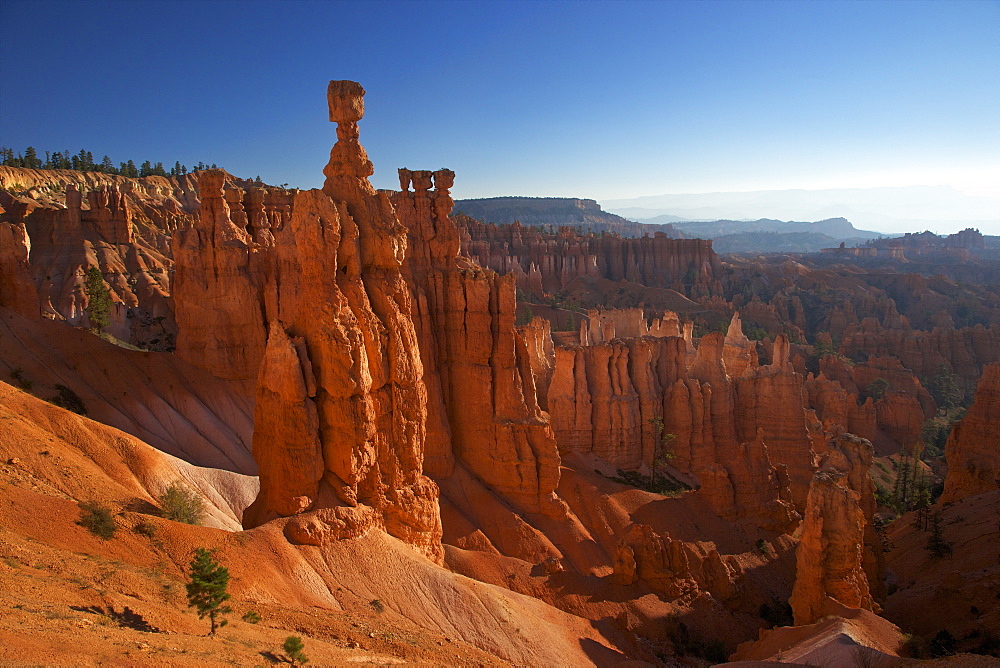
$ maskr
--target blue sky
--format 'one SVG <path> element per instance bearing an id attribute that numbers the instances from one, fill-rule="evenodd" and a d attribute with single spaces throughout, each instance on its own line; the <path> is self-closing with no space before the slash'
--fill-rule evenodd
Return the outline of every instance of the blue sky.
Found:
<path id="1" fill-rule="evenodd" d="M 316 188 L 336 132 L 327 119 L 324 90 L 329 79 L 357 79 L 368 91 L 361 138 L 376 166 L 375 186 L 394 188 L 396 167 L 457 170 L 455 197 L 530 195 L 617 199 L 665 193 L 797 188 L 951 185 L 970 194 L 1000 196 L 1000 2 L 395 2 L 59 2 L 2 0 L 0 14 L 6 37 L 0 43 L 0 144 L 18 149 L 87 150 L 119 160 L 218 163 L 237 175 Z"/>

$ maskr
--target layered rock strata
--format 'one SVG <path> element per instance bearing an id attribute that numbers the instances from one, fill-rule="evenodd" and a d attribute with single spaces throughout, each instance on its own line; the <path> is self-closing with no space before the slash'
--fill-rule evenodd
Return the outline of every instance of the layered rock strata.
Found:
<path id="1" fill-rule="evenodd" d="M 171 236 L 189 227 L 201 212 L 196 173 L 177 177 L 155 176 L 132 178 L 101 173 L 0 167 L 0 220 L 26 229 L 31 250 L 28 268 L 29 281 L 18 279 L 23 291 L 32 290 L 40 297 L 38 306 L 46 317 L 88 327 L 86 312 L 88 298 L 82 286 L 88 269 L 95 267 L 101 271 L 112 300 L 108 332 L 122 340 L 152 350 L 173 350 L 176 331 L 169 285 L 174 263 Z M 233 220 L 256 242 L 266 245 L 269 230 L 288 222 L 292 192 L 273 188 L 266 189 L 225 174 L 225 197 Z"/>
<path id="2" fill-rule="evenodd" d="M 810 485 L 802 524 L 798 531 L 799 541 L 796 552 L 796 577 L 790 602 L 796 626 L 814 623 L 826 614 L 828 597 L 848 607 L 879 611 L 869 586 L 869 572 L 872 576 L 872 582 L 881 583 L 881 549 L 873 530 L 872 519 L 875 509 L 873 486 L 868 474 L 873 454 L 872 445 L 865 440 L 846 434 L 831 441 Z"/>
<path id="3" fill-rule="evenodd" d="M 202 208 L 199 225 L 177 236 L 176 253 L 178 267 L 175 294 L 180 332 L 177 354 L 224 377 L 258 377 L 253 448 L 260 470 L 261 493 L 244 515 L 244 526 L 252 527 L 277 517 L 289 517 L 284 534 L 295 542 L 319 545 L 379 528 L 407 542 L 434 560 L 442 559 L 438 487 L 422 473 L 428 404 L 409 290 L 402 272 L 407 232 L 396 219 L 388 196 L 369 185 L 372 166 L 358 140 L 358 122 L 363 114 L 363 89 L 355 82 L 332 82 L 328 92 L 330 119 L 339 123 L 323 189 L 293 193 L 287 212 L 275 218 L 261 215 L 260 200 L 251 190 L 250 205 L 234 216 L 224 191 L 225 173 L 210 170 L 201 174 Z"/>
<path id="4" fill-rule="evenodd" d="M 760 525 L 779 530 L 791 529 L 798 517 L 793 507 L 803 508 L 813 465 L 812 440 L 801 394 L 802 381 L 789 365 L 787 341 L 779 339 L 775 364 L 758 367 L 755 349 L 741 332 L 737 316 L 727 338 L 717 333 L 704 336 L 693 358 L 689 356 L 686 340 L 677 336 L 620 338 L 590 346 L 556 347 L 555 368 L 549 388 L 543 390 L 561 449 L 592 453 L 617 467 L 635 469 L 653 462 L 657 420 L 662 420 L 665 433 L 673 434 L 671 465 L 681 472 L 693 474 L 701 484 L 699 492 L 720 515 L 728 519 L 752 516 Z M 726 370 L 731 367 L 739 375 L 733 378 Z"/>
<path id="5" fill-rule="evenodd" d="M 671 239 L 659 231 L 651 237 L 624 238 L 614 234 L 579 234 L 571 228 L 563 227 L 555 234 L 548 234 L 538 229 L 515 223 L 507 225 L 484 224 L 470 219 L 464 219 L 462 252 L 480 265 L 504 274 L 514 274 L 518 287 L 538 295 L 564 290 L 576 279 L 589 277 L 638 283 L 651 287 L 670 288 L 683 293 L 688 286 L 697 295 L 722 294 L 717 278 L 721 271 L 721 262 L 713 250 L 711 240 L 689 239 Z"/>
<path id="6" fill-rule="evenodd" d="M 936 407 L 934 400 L 918 379 L 895 358 L 872 356 L 865 364 L 848 365 L 840 356 L 826 355 L 820 361 L 819 376 L 807 378 L 806 384 L 810 407 L 814 408 L 831 435 L 846 431 L 871 440 L 880 453 L 893 453 L 902 448 L 911 453 L 917 447 L 924 422 L 934 414 Z M 865 396 L 876 383 L 883 383 L 884 388 L 878 397 Z"/>
<path id="7" fill-rule="evenodd" d="M 400 169 L 401 192 L 391 194 L 395 210 L 409 234 L 410 248 L 406 264 L 415 302 L 415 317 L 429 398 L 427 472 L 437 479 L 450 478 L 459 463 L 505 500 L 524 512 L 565 513 L 553 494 L 559 480 L 559 458 L 548 418 L 538 405 L 525 339 L 516 332 L 514 322 L 516 301 L 513 275 L 502 277 L 460 256 L 460 233 L 450 216 L 453 203 L 449 192 L 455 177 L 449 169 L 432 172 Z"/>
<path id="8" fill-rule="evenodd" d="M 737 581 L 743 570 L 734 556 L 722 557 L 717 550 L 673 539 L 668 535 L 660 535 L 647 525 L 632 524 L 620 540 L 614 562 L 613 582 L 620 585 L 631 585 L 641 581 L 665 599 L 672 600 L 683 596 L 708 592 L 719 601 L 726 601 L 737 593 Z"/>
<path id="9" fill-rule="evenodd" d="M 906 328 L 886 328 L 875 319 L 866 317 L 859 324 L 846 327 L 839 351 L 848 355 L 894 356 L 900 360 L 903 366 L 922 378 L 932 378 L 942 367 L 958 375 L 962 389 L 968 394 L 973 391 L 983 366 L 1000 360 L 1000 325 L 994 323 L 987 327 L 981 325 L 960 329 L 936 326 L 931 332 Z"/>
<path id="10" fill-rule="evenodd" d="M 1000 489 L 1000 362 L 986 367 L 980 380 L 972 404 L 962 421 L 955 425 L 945 447 L 945 455 L 948 467 L 943 493 L 940 499 L 942 503 L 955 502 L 967 497 Z"/>
<path id="11" fill-rule="evenodd" d="M 40 313 L 39 304 L 29 260 L 31 245 L 24 223 L 14 224 L 0 221 L 0 305 L 8 308 L 28 317 L 38 317 Z"/>

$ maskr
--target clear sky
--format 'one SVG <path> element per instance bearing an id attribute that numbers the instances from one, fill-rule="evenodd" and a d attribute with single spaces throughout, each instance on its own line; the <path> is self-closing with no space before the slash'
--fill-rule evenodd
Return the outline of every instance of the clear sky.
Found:
<path id="1" fill-rule="evenodd" d="M 316 188 L 336 132 L 327 119 L 325 90 L 328 79 L 357 79 L 368 91 L 361 138 L 376 166 L 375 186 L 396 188 L 395 168 L 456 170 L 455 198 L 507 195 L 564 196 L 615 199 L 670 193 L 797 188 L 950 185 L 968 194 L 1000 196 L 1000 1 L 849 2 L 275 2 L 255 1 L 130 2 L 7 0 L 0 1 L 0 144 L 17 149 L 91 151 L 99 158 L 215 163 L 238 175 Z"/>

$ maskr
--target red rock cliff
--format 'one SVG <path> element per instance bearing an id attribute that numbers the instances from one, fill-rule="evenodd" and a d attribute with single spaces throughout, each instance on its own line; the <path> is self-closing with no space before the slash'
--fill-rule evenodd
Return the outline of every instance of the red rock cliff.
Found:
<path id="1" fill-rule="evenodd" d="M 799 542 L 796 553 L 796 578 L 790 602 L 796 626 L 814 623 L 826 614 L 828 597 L 850 607 L 879 611 L 869 588 L 869 572 L 877 577 L 872 581 L 881 582 L 881 552 L 871 527 L 875 505 L 872 484 L 868 474 L 874 450 L 869 442 L 850 435 L 831 440 L 822 462 L 809 487 L 805 514 L 798 532 Z"/>
<path id="2" fill-rule="evenodd" d="M 755 354 L 737 327 L 726 337 L 716 333 L 703 337 L 692 360 L 685 339 L 678 337 L 649 337 L 621 338 L 595 345 L 555 348 L 555 370 L 546 394 L 560 448 L 593 453 L 617 467 L 637 468 L 652 461 L 655 432 L 654 421 L 662 418 L 665 432 L 676 436 L 670 445 L 675 455 L 671 464 L 683 473 L 693 474 L 701 484 L 699 492 L 717 513 L 728 519 L 751 518 L 761 526 L 783 531 L 792 528 L 798 517 L 792 506 L 798 492 L 798 507 L 805 507 L 805 493 L 813 468 L 812 442 L 801 397 L 801 380 L 787 363 L 787 345 L 778 347 L 778 363 L 759 368 Z M 733 379 L 727 372 L 729 364 L 739 376 Z"/>
<path id="3" fill-rule="evenodd" d="M 513 276 L 502 277 L 459 256 L 460 233 L 450 215 L 453 204 L 449 191 L 455 176 L 449 169 L 435 172 L 400 170 L 401 191 L 391 195 L 397 214 L 408 231 L 411 251 L 406 260 L 415 301 L 415 317 L 429 398 L 429 413 L 427 471 L 437 479 L 450 478 L 458 462 L 506 501 L 526 512 L 562 513 L 553 493 L 559 481 L 559 458 L 547 415 L 539 409 L 525 341 L 514 329 L 515 289 Z"/>
<path id="4" fill-rule="evenodd" d="M 285 536 L 296 542 L 318 545 L 380 528 L 408 542 L 436 561 L 442 558 L 438 487 L 422 473 L 426 428 L 427 393 L 413 320 L 411 296 L 402 271 L 407 239 L 387 197 L 370 186 L 371 164 L 358 140 L 358 122 L 363 114 L 363 89 L 354 82 L 331 82 L 328 96 L 331 120 L 337 122 L 338 141 L 332 149 L 324 189 L 293 193 L 288 209 L 266 217 L 252 191 L 241 211 L 231 209 L 223 191 L 225 173 L 210 170 L 202 174 L 202 210 L 199 225 L 178 235 L 175 297 L 180 328 L 178 354 L 226 378 L 257 377 L 253 449 L 260 471 L 261 492 L 243 518 L 248 528 L 285 515 Z"/>
<path id="5" fill-rule="evenodd" d="M 515 274 L 519 288 L 534 292 L 539 296 L 564 289 L 575 279 L 585 277 L 599 277 L 615 281 L 624 280 L 652 287 L 671 288 L 683 293 L 686 285 L 694 285 L 696 294 L 715 294 L 717 274 L 721 273 L 721 264 L 709 240 L 668 238 L 664 233 L 656 233 L 653 237 L 623 238 L 615 234 L 578 234 L 570 228 L 561 228 L 557 234 L 547 234 L 536 228 L 523 226 L 518 223 L 507 225 L 484 224 L 464 217 L 463 253 L 481 265 L 505 274 Z"/>
<path id="6" fill-rule="evenodd" d="M 966 497 L 1000 489 L 1000 362 L 986 367 L 980 380 L 973 403 L 966 415 L 954 428 L 946 444 L 945 452 L 948 468 L 944 490 L 940 499 L 942 503 L 954 502 Z"/>

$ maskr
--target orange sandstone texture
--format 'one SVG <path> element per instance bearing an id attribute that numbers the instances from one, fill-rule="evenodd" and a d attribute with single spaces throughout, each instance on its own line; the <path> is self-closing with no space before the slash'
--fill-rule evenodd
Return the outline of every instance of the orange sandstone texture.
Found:
<path id="1" fill-rule="evenodd" d="M 555 370 L 547 390 L 543 388 L 561 449 L 595 454 L 614 466 L 634 469 L 651 463 L 656 439 L 654 421 L 662 419 L 665 433 L 674 434 L 672 466 L 683 473 L 693 474 L 701 486 L 698 494 L 725 519 L 750 517 L 761 526 L 781 531 L 790 530 L 798 519 L 794 506 L 805 507 L 805 493 L 813 468 L 813 447 L 801 393 L 801 379 L 787 363 L 787 342 L 778 344 L 776 364 L 759 367 L 755 349 L 740 331 L 737 316 L 727 338 L 717 333 L 704 336 L 693 358 L 689 357 L 687 341 L 677 336 L 618 338 L 593 345 L 555 348 Z"/>
<path id="2" fill-rule="evenodd" d="M 555 235 L 517 223 L 501 225 L 484 224 L 472 219 L 463 219 L 463 253 L 484 267 L 515 276 L 518 288 L 525 289 L 539 296 L 565 289 L 571 282 L 579 278 L 602 278 L 614 281 L 627 281 L 657 288 L 670 288 L 684 293 L 686 283 L 693 283 L 691 297 L 722 293 L 718 277 L 721 272 L 721 262 L 712 248 L 712 240 L 690 239 L 671 239 L 659 231 L 651 237 L 623 238 L 616 234 L 590 235 L 577 234 L 571 227 L 561 227 Z"/>
<path id="3" fill-rule="evenodd" d="M 866 532 L 871 524 L 875 505 L 871 482 L 867 474 L 872 458 L 872 445 L 866 441 L 847 435 L 831 441 L 823 460 L 810 485 L 796 553 L 796 578 L 790 602 L 796 626 L 811 624 L 825 615 L 829 606 L 827 598 L 849 607 L 880 611 L 872 597 L 865 565 L 875 557 L 867 551 L 877 549 L 877 543 L 865 547 Z M 879 582 L 881 567 L 880 562 L 867 564 Z M 872 532 L 867 539 L 874 542 L 876 538 Z"/>
<path id="4" fill-rule="evenodd" d="M 24 226 L 31 243 L 30 262 L 27 269 L 39 299 L 38 307 L 45 317 L 90 326 L 85 314 L 88 299 L 82 287 L 87 270 L 96 266 L 103 275 L 113 303 L 107 331 L 120 339 L 156 350 L 170 350 L 175 329 L 169 294 L 169 276 L 172 265 L 169 233 L 190 221 L 198 207 L 194 177 L 147 177 L 139 179 L 68 170 L 40 170 L 0 167 L 0 182 L 8 191 L 0 191 L 0 221 Z"/>
<path id="5" fill-rule="evenodd" d="M 351 82 L 331 82 L 328 95 L 331 117 L 338 122 L 338 142 L 333 146 L 324 189 L 293 193 L 289 214 L 267 219 L 251 206 L 235 217 L 224 194 L 225 174 L 215 169 L 201 174 L 202 206 L 200 225 L 179 235 L 177 245 L 178 274 L 175 289 L 179 326 L 178 355 L 225 378 L 258 378 L 253 449 L 260 468 L 261 493 L 243 517 L 248 528 L 280 516 L 290 516 L 284 534 L 295 542 L 319 545 L 379 528 L 413 545 L 435 561 L 442 558 L 437 486 L 422 474 L 427 414 L 427 394 L 413 321 L 411 297 L 401 269 L 407 241 L 387 196 L 370 186 L 371 164 L 358 140 L 357 122 L 363 110 L 363 89 Z"/>
<path id="6" fill-rule="evenodd" d="M 516 299 L 513 275 L 502 277 L 459 256 L 460 232 L 449 215 L 454 204 L 449 192 L 455 177 L 449 169 L 432 172 L 400 169 L 401 191 L 391 195 L 396 211 L 410 238 L 406 266 L 415 301 L 415 318 L 428 393 L 428 473 L 438 480 L 452 478 L 458 468 L 465 468 L 503 500 L 521 511 L 560 516 L 566 512 L 554 493 L 559 481 L 559 457 L 548 417 L 538 405 L 526 341 L 514 328 Z"/>
<path id="7" fill-rule="evenodd" d="M 29 317 L 38 317 L 39 313 L 38 299 L 29 262 L 30 240 L 23 222 L 17 224 L 0 222 L 0 305 Z"/>
<path id="8" fill-rule="evenodd" d="M 1000 363 L 994 363 L 985 368 L 974 397 L 974 401 L 963 419 L 954 427 L 945 447 L 945 452 L 948 468 L 944 489 L 940 501 L 944 503 L 955 502 L 964 498 L 1000 489 Z"/>

